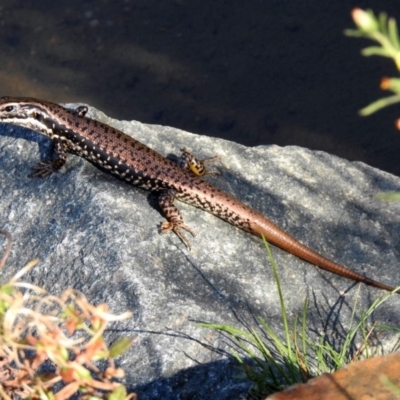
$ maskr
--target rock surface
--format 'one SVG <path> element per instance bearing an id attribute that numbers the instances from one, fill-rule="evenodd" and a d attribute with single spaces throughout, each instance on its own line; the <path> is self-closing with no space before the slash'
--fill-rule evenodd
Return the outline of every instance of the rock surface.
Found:
<path id="1" fill-rule="evenodd" d="M 198 321 L 229 324 L 242 328 L 255 325 L 255 317 L 261 316 L 279 332 L 281 328 L 280 310 L 276 286 L 265 250 L 260 240 L 233 227 L 212 215 L 178 202 L 186 223 L 197 232 L 190 253 L 175 235 L 159 235 L 158 230 L 163 218 L 157 209 L 155 196 L 126 184 L 102 172 L 84 160 L 71 155 L 62 171 L 43 180 L 28 178 L 32 165 L 49 156 L 50 146 L 48 138 L 24 129 L 0 124 L 0 212 L 1 228 L 10 231 L 14 238 L 13 252 L 1 274 L 3 283 L 33 258 L 39 257 L 41 262 L 25 279 L 58 295 L 69 285 L 83 292 L 95 305 L 105 301 L 116 314 L 130 309 L 134 315 L 131 320 L 113 325 L 108 332 L 110 342 L 123 335 L 136 337 L 135 344 L 118 362 L 127 372 L 126 385 L 139 394 L 139 399 L 240 399 L 246 394 L 250 384 L 237 378 L 236 364 L 230 356 L 231 342 L 217 333 L 197 326 Z M 91 108 L 88 116 L 104 121 L 133 136 L 166 156 L 179 153 L 179 148 L 188 147 L 202 159 L 220 154 L 222 161 L 218 166 L 223 176 L 209 176 L 208 180 L 258 210 L 305 244 L 354 270 L 386 283 L 400 285 L 400 204 L 377 201 L 376 194 L 382 191 L 400 191 L 400 178 L 356 162 L 349 162 L 325 153 L 294 147 L 264 146 L 249 148 L 223 140 L 199 136 L 168 127 L 144 125 L 138 122 L 116 121 Z M 272 251 L 278 268 L 287 309 L 291 316 L 300 313 L 306 296 L 310 298 L 309 325 L 312 332 L 326 335 L 339 345 L 341 335 L 349 327 L 357 286 L 351 281 L 320 270 L 274 247 Z M 398 309 L 400 297 L 391 298 L 373 317 L 380 322 L 398 326 L 400 319 Z M 382 291 L 361 285 L 357 308 L 363 311 Z"/>

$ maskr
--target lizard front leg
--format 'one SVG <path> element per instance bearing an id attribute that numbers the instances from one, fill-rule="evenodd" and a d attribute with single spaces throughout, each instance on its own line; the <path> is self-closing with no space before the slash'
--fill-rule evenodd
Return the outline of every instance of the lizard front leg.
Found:
<path id="1" fill-rule="evenodd" d="M 218 156 L 202 160 L 200 160 L 193 155 L 188 149 L 184 148 L 180 150 L 182 153 L 178 161 L 178 164 L 180 167 L 188 170 L 197 176 L 203 176 L 207 174 L 213 174 L 220 175 L 221 173 L 217 170 L 212 169 L 208 170 L 206 167 L 206 164 L 212 163 L 221 158 Z"/>
<path id="2" fill-rule="evenodd" d="M 86 106 L 79 106 L 75 109 L 70 111 L 72 111 L 75 114 L 81 117 L 85 116 L 88 111 L 88 107 Z"/>
<path id="3" fill-rule="evenodd" d="M 69 147 L 65 142 L 59 139 L 53 139 L 54 145 L 54 156 L 53 160 L 39 163 L 33 167 L 33 173 L 28 176 L 32 177 L 39 177 L 44 178 L 59 170 L 66 162 L 67 154 Z M 80 106 L 75 109 L 71 110 L 74 114 L 80 117 L 84 117 L 88 111 L 88 106 Z"/>
<path id="4" fill-rule="evenodd" d="M 191 247 L 190 242 L 183 233 L 182 230 L 186 230 L 194 236 L 196 235 L 193 230 L 189 226 L 185 225 L 182 217 L 178 209 L 173 203 L 177 192 L 171 188 L 160 193 L 158 201 L 159 205 L 163 212 L 166 217 L 167 221 L 164 221 L 161 226 L 161 233 L 172 231 L 178 236 L 187 247 L 189 250 Z"/>
<path id="5" fill-rule="evenodd" d="M 53 139 L 54 143 L 54 156 L 53 160 L 39 163 L 32 168 L 34 172 L 29 177 L 39 177 L 44 178 L 59 170 L 66 162 L 68 146 L 67 147 L 66 143 L 58 139 Z"/>

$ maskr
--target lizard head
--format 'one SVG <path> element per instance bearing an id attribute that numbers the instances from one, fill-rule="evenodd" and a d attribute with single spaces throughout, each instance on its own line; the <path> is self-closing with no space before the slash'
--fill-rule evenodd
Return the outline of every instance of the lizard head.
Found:
<path id="1" fill-rule="evenodd" d="M 47 136 L 51 136 L 52 130 L 48 122 L 52 119 L 51 110 L 53 103 L 44 102 L 33 98 L 11 97 L 0 97 L 0 122 L 6 123 L 23 127 L 37 131 Z"/>

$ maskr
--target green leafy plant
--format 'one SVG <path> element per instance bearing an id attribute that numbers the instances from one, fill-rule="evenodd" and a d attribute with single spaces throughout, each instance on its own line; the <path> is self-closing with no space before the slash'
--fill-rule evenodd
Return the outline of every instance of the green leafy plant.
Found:
<path id="1" fill-rule="evenodd" d="M 252 383 L 251 395 L 256 398 L 260 398 L 294 384 L 308 381 L 311 378 L 326 373 L 333 372 L 354 361 L 370 357 L 377 353 L 376 344 L 377 331 L 393 330 L 391 327 L 374 325 L 369 326 L 368 319 L 393 293 L 390 293 L 378 298 L 372 305 L 356 319 L 360 322 L 355 322 L 355 311 L 357 307 L 357 295 L 354 304 L 350 327 L 342 342 L 340 349 L 335 348 L 326 337 L 313 338 L 309 331 L 307 318 L 308 300 L 304 301 L 301 315 L 290 324 L 284 303 L 282 291 L 276 265 L 267 242 L 264 241 L 278 290 L 280 303 L 282 324 L 284 329 L 282 334 L 276 333 L 264 319 L 260 318 L 258 327 L 247 329 L 241 329 L 226 325 L 206 323 L 199 324 L 203 327 L 213 329 L 230 336 L 240 349 L 241 354 L 235 350 L 231 350 L 234 356 L 243 369 L 245 375 Z M 361 338 L 360 344 L 355 346 L 355 338 Z"/>
<path id="2" fill-rule="evenodd" d="M 357 29 L 349 29 L 344 31 L 347 36 L 369 39 L 379 44 L 365 48 L 360 52 L 365 56 L 371 56 L 375 55 L 393 59 L 397 69 L 400 71 L 400 42 L 397 24 L 395 18 L 388 18 L 386 13 L 382 12 L 377 16 L 370 10 L 365 11 L 357 8 L 352 11 L 352 17 Z M 392 78 L 384 77 L 381 82 L 380 89 L 391 91 L 393 95 L 382 98 L 374 102 L 359 111 L 362 116 L 367 116 L 387 106 L 400 102 L 400 78 Z M 396 120 L 396 127 L 400 130 L 400 120 Z"/>

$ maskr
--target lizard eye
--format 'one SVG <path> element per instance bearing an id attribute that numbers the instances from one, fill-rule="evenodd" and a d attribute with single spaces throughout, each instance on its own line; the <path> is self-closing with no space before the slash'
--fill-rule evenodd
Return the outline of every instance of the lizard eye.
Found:
<path id="1" fill-rule="evenodd" d="M 11 106 L 6 106 L 5 109 L 6 112 L 12 112 L 14 110 L 14 106 L 13 106 L 9 105 Z"/>

